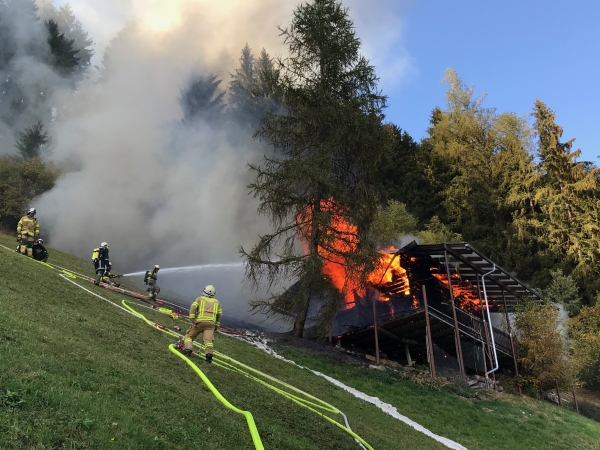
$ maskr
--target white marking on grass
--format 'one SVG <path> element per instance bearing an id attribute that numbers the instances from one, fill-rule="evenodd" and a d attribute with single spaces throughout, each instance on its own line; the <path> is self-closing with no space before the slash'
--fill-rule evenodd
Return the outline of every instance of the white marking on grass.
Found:
<path id="1" fill-rule="evenodd" d="M 264 351 L 274 357 L 303 369 L 309 370 L 314 374 L 325 379 L 331 383 L 353 395 L 358 398 L 374 405 L 382 411 L 398 420 L 403 422 L 417 431 L 422 433 L 435 440 L 447 447 L 454 450 L 467 450 L 467 448 L 456 442 L 442 436 L 437 435 L 421 425 L 405 416 L 399 413 L 396 407 L 388 403 L 381 401 L 378 397 L 374 397 L 356 389 L 346 385 L 338 380 L 319 372 L 300 365 L 295 362 L 280 355 L 268 346 L 266 339 L 262 338 L 258 341 L 240 338 L 245 341 Z"/>

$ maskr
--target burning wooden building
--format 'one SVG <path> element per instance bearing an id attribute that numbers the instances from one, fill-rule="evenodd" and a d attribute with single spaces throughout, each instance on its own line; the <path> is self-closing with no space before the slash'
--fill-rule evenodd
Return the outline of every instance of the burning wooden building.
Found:
<path id="1" fill-rule="evenodd" d="M 541 295 L 466 243 L 429 245 L 419 245 L 414 242 L 400 249 L 383 254 L 384 268 L 369 278 L 370 285 L 366 292 L 354 293 L 341 308 L 332 327 L 332 332 L 342 347 L 359 349 L 367 353 L 384 354 L 389 358 L 410 364 L 413 361 L 430 365 L 431 369 L 451 368 L 464 375 L 468 372 L 489 374 L 500 368 L 516 372 L 516 349 L 510 317 L 515 307 L 526 301 L 543 302 Z"/>

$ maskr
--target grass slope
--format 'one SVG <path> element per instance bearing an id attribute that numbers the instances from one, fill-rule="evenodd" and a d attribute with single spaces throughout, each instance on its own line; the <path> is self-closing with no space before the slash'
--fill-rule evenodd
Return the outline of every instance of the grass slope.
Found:
<path id="1" fill-rule="evenodd" d="M 56 272 L 14 253 L 0 249 L 0 430 L 0 449 L 106 448 L 159 449 L 202 447 L 209 449 L 253 448 L 244 418 L 223 407 L 185 363 L 167 351 L 168 339 L 139 320 L 112 307 L 60 278 Z M 357 444 L 343 432 L 305 409 L 243 377 L 202 363 L 202 368 L 224 396 L 237 406 L 252 411 L 266 449 L 357 449 Z M 273 374 L 334 404 L 347 414 L 353 428 L 376 448 L 442 448 L 428 438 L 398 423 L 372 406 L 365 404 L 307 372 L 276 360 L 244 343 L 219 334 L 216 341 L 217 349 L 240 359 L 244 362 Z M 85 266 L 75 261 L 59 260 L 59 254 L 52 252 L 52 262 L 84 271 Z M 86 287 L 116 302 L 120 302 L 120 296 L 88 283 Z M 12 241 L 2 237 L 0 243 L 12 246 Z M 167 317 L 160 315 L 159 320 L 168 325 Z"/>
<path id="2" fill-rule="evenodd" d="M 167 351 L 169 339 L 141 321 L 114 308 L 59 277 L 57 272 L 0 247 L 0 449 L 185 449 L 200 446 L 207 449 L 253 449 L 245 419 L 222 406 L 184 362 Z M 450 393 L 421 386 L 390 372 L 381 373 L 330 361 L 326 358 L 294 348 L 280 347 L 282 353 L 304 365 L 336 377 L 347 384 L 395 405 L 399 411 L 441 435 L 456 440 L 471 449 L 502 448 L 591 449 L 600 447 L 600 425 L 570 412 L 541 402 L 504 395 L 468 400 Z M 230 402 L 253 413 L 266 449 L 358 449 L 357 444 L 342 431 L 292 402 L 239 375 L 200 363 L 201 368 Z M 445 447 L 311 373 L 278 360 L 246 344 L 222 335 L 216 335 L 216 349 L 298 387 L 334 405 L 346 413 L 353 429 L 377 449 L 439 449 Z M 56 251 L 51 251 L 51 262 L 84 273 L 92 274 L 88 263 Z M 86 287 L 118 304 L 122 297 L 86 282 Z M 176 322 L 163 315 L 138 307 L 152 319 L 172 327 Z M 0 236 L 0 244 L 14 247 L 14 239 Z"/>

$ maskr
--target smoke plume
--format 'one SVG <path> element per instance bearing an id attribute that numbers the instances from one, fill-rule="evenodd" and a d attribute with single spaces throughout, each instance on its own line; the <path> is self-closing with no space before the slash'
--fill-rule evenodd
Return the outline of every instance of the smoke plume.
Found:
<path id="1" fill-rule="evenodd" d="M 267 150 L 264 145 L 252 139 L 247 127 L 233 123 L 227 126 L 199 121 L 190 126 L 183 123 L 179 97 L 193 75 L 205 76 L 216 75 L 223 80 L 220 88 L 226 88 L 237 65 L 241 49 L 248 43 L 256 56 L 263 47 L 274 57 L 284 52 L 276 25 L 287 26 L 297 0 L 230 0 L 226 2 L 202 0 L 88 0 L 73 4 L 73 10 L 97 44 L 94 64 L 99 66 L 96 74 L 80 82 L 76 91 L 58 91 L 54 99 L 59 113 L 50 128 L 55 146 L 53 158 L 68 169 L 54 188 L 35 201 L 43 236 L 56 248 L 87 258 L 101 241 L 108 241 L 115 268 L 121 272 L 146 269 L 157 263 L 164 267 L 239 261 L 238 245 L 251 247 L 258 235 L 268 230 L 268 221 L 256 214 L 258 203 L 248 195 L 247 186 L 252 176 L 247 169 L 247 162 L 257 162 Z M 230 278 L 223 274 L 219 277 L 240 308 L 247 310 L 247 301 L 251 294 L 240 292 L 241 272 Z M 203 285 L 216 282 L 191 275 L 182 291 L 199 293 Z M 386 33 L 382 44 L 389 53 L 395 33 Z"/>

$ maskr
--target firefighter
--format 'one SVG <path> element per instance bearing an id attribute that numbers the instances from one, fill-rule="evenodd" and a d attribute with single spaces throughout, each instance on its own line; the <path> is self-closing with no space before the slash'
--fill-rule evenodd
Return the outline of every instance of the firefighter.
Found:
<path id="1" fill-rule="evenodd" d="M 38 238 L 40 229 L 39 223 L 35 217 L 36 213 L 35 208 L 30 208 L 27 214 L 20 219 L 17 228 L 17 241 L 19 244 L 19 252 L 32 258 L 33 254 L 32 248 L 34 240 Z"/>
<path id="2" fill-rule="evenodd" d="M 109 247 L 106 242 L 102 242 L 99 248 L 94 248 L 92 256 L 92 261 L 94 264 L 96 275 L 94 283 L 95 285 L 99 285 L 101 279 L 104 274 L 110 263 L 109 258 Z"/>
<path id="3" fill-rule="evenodd" d="M 209 285 L 204 288 L 203 295 L 199 297 L 192 303 L 189 314 L 191 325 L 184 337 L 184 344 L 185 348 L 182 352 L 188 357 L 190 357 L 193 349 L 193 340 L 201 333 L 203 333 L 203 338 L 204 348 L 206 355 L 206 361 L 212 364 L 213 350 L 213 339 L 216 328 L 219 327 L 222 314 L 222 309 L 219 301 L 215 298 L 216 292 L 214 286 Z"/>
<path id="4" fill-rule="evenodd" d="M 151 271 L 146 272 L 144 281 L 148 286 L 147 291 L 149 292 L 149 296 L 150 300 L 155 301 L 158 293 L 160 293 L 160 287 L 156 284 L 158 272 L 160 268 L 159 265 L 155 265 Z"/>
<path id="5" fill-rule="evenodd" d="M 122 275 L 115 273 L 112 272 L 112 265 L 109 261 L 107 269 L 105 270 L 103 275 L 101 279 L 102 282 L 111 286 L 118 287 L 121 285 L 113 280 L 121 277 Z"/>
<path id="6" fill-rule="evenodd" d="M 46 249 L 43 244 L 43 239 L 39 238 L 41 239 L 37 239 L 36 243 L 32 246 L 32 249 L 33 259 L 44 262 L 47 262 L 48 260 L 49 255 Z"/>

